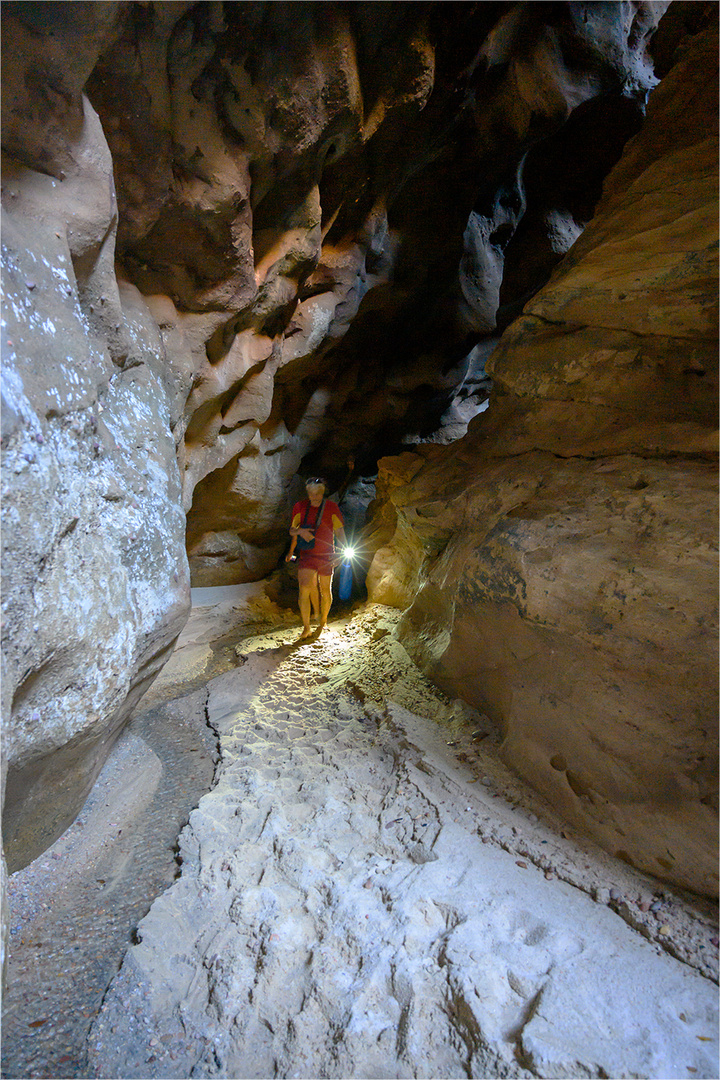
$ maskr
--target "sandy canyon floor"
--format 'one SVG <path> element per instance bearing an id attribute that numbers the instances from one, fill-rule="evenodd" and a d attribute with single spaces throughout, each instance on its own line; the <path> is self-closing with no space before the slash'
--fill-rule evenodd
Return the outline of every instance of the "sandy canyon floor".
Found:
<path id="1" fill-rule="evenodd" d="M 109 761 L 75 826 L 47 854 L 10 880 L 11 942 L 3 1031 L 4 1076 L 117 1077 L 718 1077 L 717 911 L 712 905 L 676 891 L 618 862 L 574 834 L 500 762 L 497 737 L 486 718 L 430 686 L 393 635 L 399 613 L 383 607 L 358 605 L 333 620 L 321 637 L 296 646 L 297 618 L 268 602 L 259 586 L 201 591 L 175 653 Z"/>

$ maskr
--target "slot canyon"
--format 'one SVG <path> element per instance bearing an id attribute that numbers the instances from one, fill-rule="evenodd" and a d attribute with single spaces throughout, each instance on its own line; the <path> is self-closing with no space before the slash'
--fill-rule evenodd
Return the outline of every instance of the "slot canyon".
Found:
<path id="1" fill-rule="evenodd" d="M 718 472 L 718 3 L 708 2 L 318 2 L 183 0 L 2 2 L 2 578 L 3 1077 L 718 1077 Z M 327 627 L 299 641 L 298 568 L 286 559 L 292 515 L 310 477 L 324 477 L 354 550 L 352 596 L 334 598 Z"/>

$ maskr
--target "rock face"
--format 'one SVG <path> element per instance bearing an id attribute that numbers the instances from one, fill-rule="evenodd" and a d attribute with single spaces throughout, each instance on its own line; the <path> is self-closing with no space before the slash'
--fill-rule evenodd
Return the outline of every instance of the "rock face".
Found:
<path id="1" fill-rule="evenodd" d="M 340 480 L 350 453 L 366 466 L 405 437 L 457 437 L 489 392 L 477 339 L 495 331 L 504 259 L 528 198 L 540 220 L 535 273 L 526 270 L 512 293 L 538 287 L 592 213 L 602 178 L 641 119 L 643 98 L 654 81 L 646 41 L 665 5 L 616 6 L 589 18 L 564 7 L 506 14 L 491 5 L 216 5 L 133 5 L 120 33 L 100 57 L 87 86 L 113 151 L 119 211 L 117 254 L 124 273 L 148 299 L 185 396 L 182 419 L 175 428 L 188 522 L 187 542 L 194 584 L 222 584 L 256 579 L 274 567 L 287 539 L 287 513 L 299 491 L 291 485 L 300 465 Z M 586 203 L 547 178 L 577 152 L 555 136 L 575 114 L 585 139 L 581 167 L 572 169 Z M 526 153 L 553 140 L 547 167 L 539 154 L 524 185 L 521 166 Z"/>
<path id="2" fill-rule="evenodd" d="M 505 760 L 576 823 L 621 859 L 695 891 L 717 896 L 716 555 L 717 291 L 717 32 L 712 28 L 694 36 L 650 100 L 646 122 L 610 175 L 595 217 L 549 281 L 502 337 L 487 366 L 495 384 L 489 408 L 450 449 L 430 448 L 385 464 L 369 588 L 373 599 L 406 605 L 402 642 L 439 684 L 485 711 L 503 731 Z"/>
<path id="3" fill-rule="evenodd" d="M 100 31 L 112 29 L 116 5 L 97 4 L 87 28 L 82 6 L 63 5 L 75 63 L 68 63 L 61 44 L 50 55 L 40 31 L 15 22 L 2 77 L 10 102 L 4 113 L 3 204 L 3 438 L 3 756 L 7 771 L 3 832 L 9 869 L 25 865 L 65 830 L 81 806 L 117 733 L 169 654 L 186 617 L 190 595 L 179 475 L 173 436 L 173 392 L 157 327 L 137 288 L 117 278 L 112 258 L 117 218 L 111 159 L 97 114 L 80 90 L 96 58 Z"/>
<path id="4" fill-rule="evenodd" d="M 656 53 L 661 82 L 642 121 L 647 93 L 657 82 L 647 48 L 666 3 L 506 6 L 458 3 L 422 5 L 198 4 L 4 5 L 3 140 L 3 378 L 5 841 L 11 868 L 33 857 L 69 824 L 130 711 L 169 653 L 188 611 L 189 561 L 197 585 L 258 579 L 278 563 L 301 467 L 341 479 L 350 453 L 370 470 L 381 452 L 405 451 L 381 473 L 370 595 L 405 608 L 404 640 L 433 677 L 484 708 L 503 729 L 507 761 L 617 855 L 683 885 L 715 893 L 712 602 L 715 593 L 713 429 L 717 414 L 715 45 L 712 4 L 672 5 L 659 25 Z M 439 446 L 462 434 L 487 397 L 493 379 L 492 405 L 450 449 Z"/>

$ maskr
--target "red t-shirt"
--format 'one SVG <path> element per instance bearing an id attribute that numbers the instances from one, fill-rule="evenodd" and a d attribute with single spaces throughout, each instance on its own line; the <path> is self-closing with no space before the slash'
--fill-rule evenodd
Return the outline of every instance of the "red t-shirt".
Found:
<path id="1" fill-rule="evenodd" d="M 292 528 L 306 527 L 315 531 L 315 545 L 310 551 L 297 549 L 299 564 L 315 569 L 324 574 L 331 574 L 333 567 L 334 543 L 334 532 L 344 527 L 344 521 L 339 508 L 334 501 L 326 498 L 323 510 L 322 519 L 318 524 L 317 519 L 320 507 L 312 507 L 308 499 L 304 499 L 293 506 L 292 521 Z"/>

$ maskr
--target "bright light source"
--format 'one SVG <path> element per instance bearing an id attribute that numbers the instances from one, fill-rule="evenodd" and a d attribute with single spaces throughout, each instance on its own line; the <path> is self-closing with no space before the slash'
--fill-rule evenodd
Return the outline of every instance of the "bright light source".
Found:
<path id="1" fill-rule="evenodd" d="M 346 559 L 352 559 L 355 554 L 355 550 L 351 547 L 346 547 L 343 554 Z"/>

